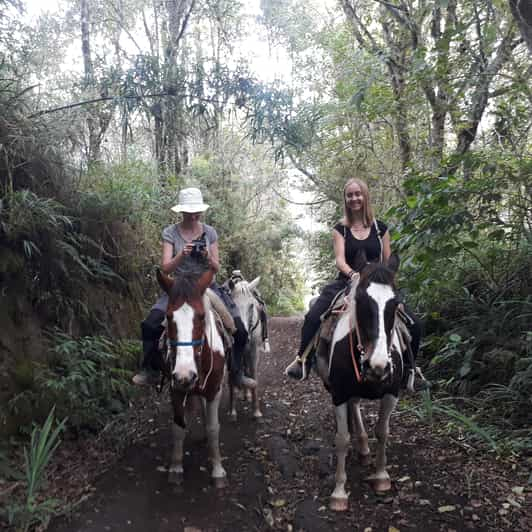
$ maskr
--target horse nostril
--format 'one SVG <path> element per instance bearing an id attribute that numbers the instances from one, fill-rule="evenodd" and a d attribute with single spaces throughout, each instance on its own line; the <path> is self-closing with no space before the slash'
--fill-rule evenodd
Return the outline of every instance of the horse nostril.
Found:
<path id="1" fill-rule="evenodd" d="M 192 371 L 190 371 L 189 374 L 189 381 L 192 385 L 193 384 L 197 381 L 198 377 L 196 372 Z"/>

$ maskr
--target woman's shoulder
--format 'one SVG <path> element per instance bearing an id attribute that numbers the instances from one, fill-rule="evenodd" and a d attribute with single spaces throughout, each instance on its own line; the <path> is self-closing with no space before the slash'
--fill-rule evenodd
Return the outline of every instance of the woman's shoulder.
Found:
<path id="1" fill-rule="evenodd" d="M 382 237 L 386 232 L 388 229 L 388 225 L 382 221 L 377 219 L 375 221 L 378 229 L 379 235 L 380 236 Z"/>
<path id="2" fill-rule="evenodd" d="M 346 227 L 342 221 L 340 221 L 333 227 L 333 231 L 337 231 L 339 233 L 343 236 L 345 236 L 345 233 Z"/>
<path id="3" fill-rule="evenodd" d="M 204 231 L 210 243 L 214 243 L 218 240 L 218 236 L 217 232 L 214 227 L 205 223 L 204 222 L 203 227 Z"/>
<path id="4" fill-rule="evenodd" d="M 179 237 L 179 233 L 177 228 L 177 224 L 173 224 L 166 226 L 162 231 L 162 237 L 164 241 L 167 241 L 172 243 L 176 240 L 175 239 Z"/>

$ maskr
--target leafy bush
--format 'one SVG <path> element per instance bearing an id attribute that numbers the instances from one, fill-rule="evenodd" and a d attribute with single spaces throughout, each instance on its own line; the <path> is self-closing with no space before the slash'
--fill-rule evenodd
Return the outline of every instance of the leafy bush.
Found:
<path id="1" fill-rule="evenodd" d="M 45 409 L 55 404 L 58 417 L 68 417 L 67 428 L 76 433 L 82 430 L 98 431 L 105 425 L 109 417 L 126 409 L 134 390 L 130 382 L 132 370 L 136 367 L 139 347 L 136 343 L 121 341 L 116 342 L 102 337 L 89 337 L 75 338 L 55 330 L 51 338 L 53 345 L 46 363 L 34 364 L 31 382 L 8 401 L 9 411 L 20 418 L 22 427 L 26 426 Z"/>

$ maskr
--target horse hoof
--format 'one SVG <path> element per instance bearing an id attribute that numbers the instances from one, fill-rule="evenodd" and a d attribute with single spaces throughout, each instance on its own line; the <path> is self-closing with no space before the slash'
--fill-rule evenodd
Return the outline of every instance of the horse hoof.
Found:
<path id="1" fill-rule="evenodd" d="M 230 417 L 231 422 L 236 422 L 237 420 L 237 413 L 235 412 L 231 412 L 229 417 Z"/>
<path id="2" fill-rule="evenodd" d="M 330 504 L 329 506 L 332 511 L 343 512 L 348 510 L 348 499 L 346 498 L 331 497 L 330 500 Z"/>
<path id="3" fill-rule="evenodd" d="M 263 416 L 262 412 L 255 412 L 253 415 L 255 421 L 259 422 L 263 421 Z"/>
<path id="4" fill-rule="evenodd" d="M 391 488 L 391 480 L 389 479 L 373 478 L 369 478 L 368 481 L 375 492 L 386 492 L 390 490 Z"/>
<path id="5" fill-rule="evenodd" d="M 360 465 L 364 466 L 368 466 L 369 465 L 371 461 L 371 457 L 369 453 L 367 454 L 358 453 L 358 457 Z"/>
<path id="6" fill-rule="evenodd" d="M 227 479 L 228 478 L 224 477 L 213 478 L 215 488 L 218 490 L 220 490 L 226 488 L 228 483 L 227 484 Z"/>
<path id="7" fill-rule="evenodd" d="M 183 473 L 182 473 L 175 471 L 169 471 L 168 476 L 168 482 L 171 484 L 179 486 L 183 484 Z"/>

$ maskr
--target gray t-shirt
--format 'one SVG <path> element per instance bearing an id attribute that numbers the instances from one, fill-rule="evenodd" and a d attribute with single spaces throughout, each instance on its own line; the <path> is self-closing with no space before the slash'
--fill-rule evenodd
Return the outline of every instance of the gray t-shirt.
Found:
<path id="1" fill-rule="evenodd" d="M 171 244 L 173 244 L 173 256 L 175 256 L 181 251 L 182 251 L 187 243 L 179 231 L 178 224 L 172 224 L 172 225 L 165 227 L 162 232 L 162 240 Z M 213 244 L 218 241 L 218 236 L 216 230 L 211 226 L 206 224 L 202 224 L 206 237 L 207 249 Z"/>
<path id="2" fill-rule="evenodd" d="M 183 250 L 187 242 L 182 236 L 178 228 L 178 224 L 172 224 L 172 225 L 165 227 L 162 232 L 162 238 L 164 242 L 167 242 L 173 245 L 173 256 L 176 256 L 179 252 Z M 203 228 L 202 231 L 205 232 L 205 238 L 207 245 L 207 250 L 213 244 L 218 241 L 218 236 L 216 230 L 211 226 L 206 224 L 202 224 Z M 152 308 L 165 312 L 168 304 L 168 298 L 167 294 L 162 294 Z"/>

